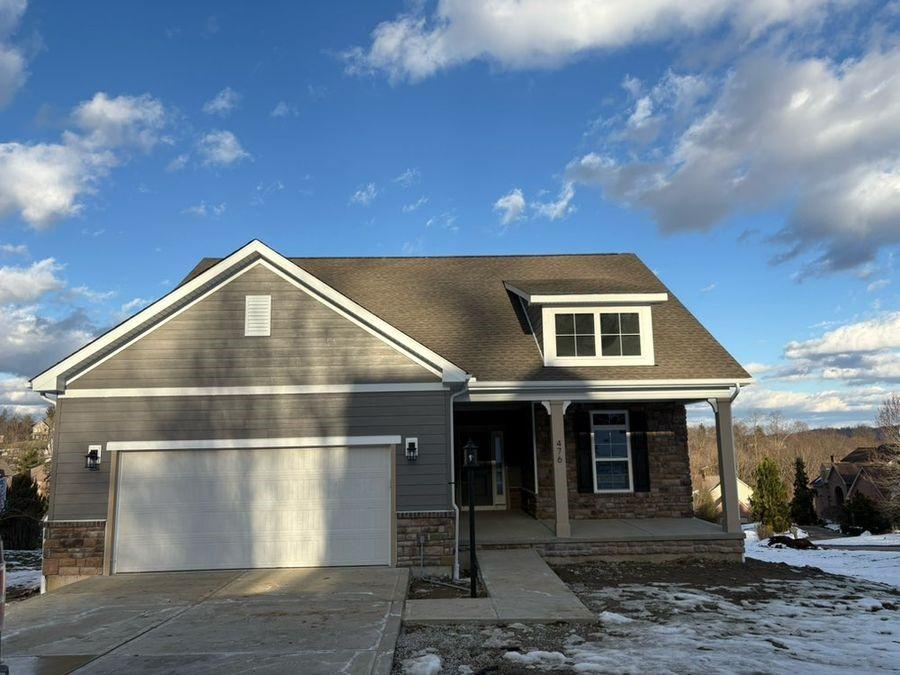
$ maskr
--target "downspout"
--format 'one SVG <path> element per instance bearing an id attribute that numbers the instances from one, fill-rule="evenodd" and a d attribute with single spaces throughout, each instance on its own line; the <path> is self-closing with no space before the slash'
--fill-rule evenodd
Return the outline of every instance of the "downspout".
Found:
<path id="1" fill-rule="evenodd" d="M 450 442 L 450 484 L 451 502 L 454 513 L 454 559 L 452 571 L 452 579 L 459 580 L 459 508 L 456 502 L 455 459 L 454 403 L 456 398 L 467 392 L 469 380 L 472 376 L 468 374 L 462 388 L 449 396 L 449 406 L 450 424 L 449 428 Z"/>
<path id="2" fill-rule="evenodd" d="M 741 385 L 739 382 L 735 382 L 735 388 L 733 392 L 730 397 L 729 402 L 733 403 L 736 398 L 739 394 L 741 390 Z"/>

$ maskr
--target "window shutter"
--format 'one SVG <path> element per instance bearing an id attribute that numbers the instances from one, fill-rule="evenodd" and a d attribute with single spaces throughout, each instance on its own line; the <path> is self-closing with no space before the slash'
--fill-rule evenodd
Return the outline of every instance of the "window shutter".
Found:
<path id="1" fill-rule="evenodd" d="M 594 493 L 593 460 L 593 453 L 591 445 L 591 415 L 590 411 L 577 409 L 575 413 L 574 421 L 577 438 L 577 480 L 579 493 Z"/>
<path id="2" fill-rule="evenodd" d="M 633 479 L 635 492 L 650 492 L 650 484 L 646 414 L 642 411 L 630 411 L 629 416 Z"/>
<path id="3" fill-rule="evenodd" d="M 245 297 L 245 336 L 270 336 L 271 330 L 271 295 L 249 295 Z"/>

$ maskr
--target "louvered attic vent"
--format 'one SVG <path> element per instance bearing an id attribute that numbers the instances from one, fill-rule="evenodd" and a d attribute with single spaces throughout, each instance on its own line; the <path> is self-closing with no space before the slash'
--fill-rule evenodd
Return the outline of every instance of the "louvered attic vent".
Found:
<path id="1" fill-rule="evenodd" d="M 245 336 L 270 336 L 271 330 L 271 295 L 249 295 L 245 297 Z"/>

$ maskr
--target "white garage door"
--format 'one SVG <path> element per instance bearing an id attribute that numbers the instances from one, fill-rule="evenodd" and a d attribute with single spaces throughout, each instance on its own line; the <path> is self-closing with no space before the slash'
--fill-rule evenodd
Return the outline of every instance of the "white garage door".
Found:
<path id="1" fill-rule="evenodd" d="M 120 453 L 114 568 L 116 572 L 389 564 L 391 557 L 391 460 L 389 448 L 382 446 L 281 449 L 126 451 Z"/>

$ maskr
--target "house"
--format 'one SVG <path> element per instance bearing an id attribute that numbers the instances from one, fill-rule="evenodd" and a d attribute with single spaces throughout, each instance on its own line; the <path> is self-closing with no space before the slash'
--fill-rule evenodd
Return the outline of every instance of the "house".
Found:
<path id="1" fill-rule="evenodd" d="M 854 450 L 839 461 L 835 462 L 832 456 L 830 465 L 821 467 L 820 474 L 810 484 L 815 492 L 815 507 L 817 515 L 823 520 L 840 521 L 843 514 L 844 503 L 858 493 L 863 494 L 877 504 L 887 499 L 887 490 L 886 483 L 888 467 L 898 461 L 898 451 L 896 446 L 883 444 L 875 447 L 861 447 Z"/>
<path id="2" fill-rule="evenodd" d="M 203 259 L 175 290 L 30 380 L 32 389 L 56 399 L 55 456 L 45 537 L 44 573 L 50 588 L 86 575 L 134 571 L 341 565 L 402 565 L 447 572 L 459 564 L 460 518 L 471 478 L 483 546 L 530 545 L 547 555 L 705 555 L 741 559 L 742 550 L 731 417 L 732 400 L 752 379 L 644 264 L 633 254 L 406 258 L 287 258 L 255 240 L 223 259 Z M 716 414 L 725 500 L 724 527 L 693 519 L 685 403 L 708 401 Z M 463 471 L 462 448 L 471 441 L 477 448 L 478 468 Z"/>
<path id="3" fill-rule="evenodd" d="M 742 522 L 750 522 L 752 509 L 750 501 L 753 495 L 753 488 L 737 477 L 738 501 Z M 722 512 L 722 486 L 718 474 L 703 474 L 701 489 L 709 490 L 710 497 L 716 506 L 718 511 Z"/>
<path id="4" fill-rule="evenodd" d="M 49 426 L 45 420 L 41 420 L 32 426 L 32 439 L 37 440 L 48 439 L 50 430 Z"/>

